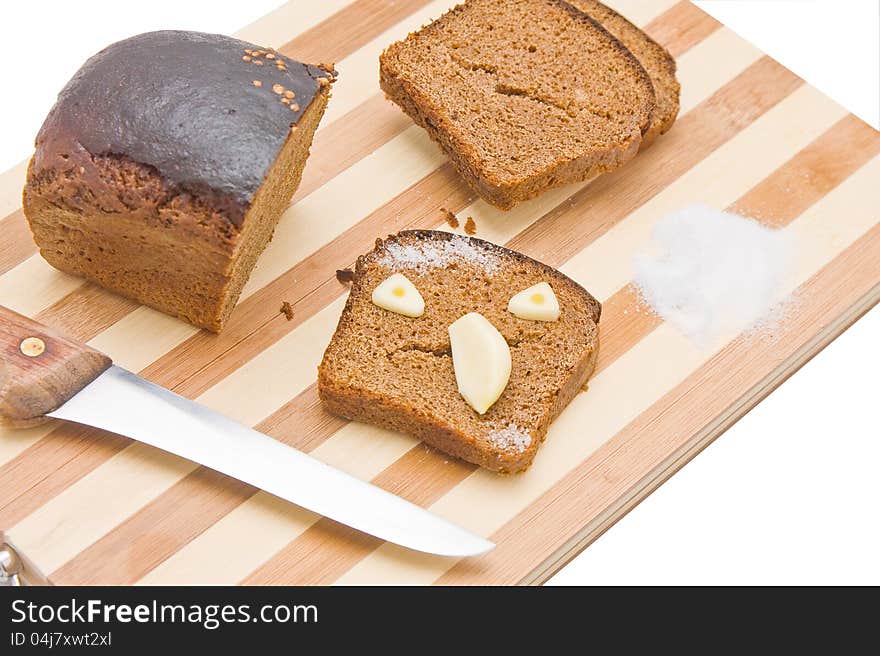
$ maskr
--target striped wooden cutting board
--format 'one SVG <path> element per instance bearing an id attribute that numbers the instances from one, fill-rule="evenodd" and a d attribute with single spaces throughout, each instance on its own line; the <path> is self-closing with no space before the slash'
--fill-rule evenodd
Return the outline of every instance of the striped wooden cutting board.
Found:
<path id="1" fill-rule="evenodd" d="M 380 49 L 446 10 L 455 0 L 334 0 L 288 4 L 241 31 L 240 36 L 306 61 L 335 61 L 341 76 L 311 153 L 300 190 L 260 261 L 225 332 L 216 337 L 53 270 L 36 253 L 19 206 L 24 164 L 0 176 L 0 303 L 87 341 L 123 366 L 496 540 L 499 546 L 487 556 L 459 561 L 409 552 L 355 532 L 199 466 L 111 434 L 59 423 L 0 436 L 0 529 L 27 562 L 29 578 L 57 583 L 528 583 L 542 581 L 611 525 L 876 302 L 880 293 L 880 135 L 685 0 L 616 0 L 611 3 L 665 45 L 677 57 L 682 88 L 682 114 L 673 130 L 624 168 L 590 183 L 559 189 L 504 214 L 475 199 L 427 137 L 381 95 L 376 80 Z M 441 206 L 476 219 L 479 236 L 520 250 L 560 268 L 603 300 L 602 347 L 596 376 L 553 426 L 530 472 L 504 478 L 446 458 L 405 436 L 340 420 L 321 411 L 315 389 L 315 370 L 347 293 L 333 274 L 370 248 L 374 238 L 408 227 L 444 227 Z M 701 349 L 638 304 L 632 285 L 631 253 L 647 239 L 653 223 L 669 210 L 697 201 L 742 212 L 794 234 L 800 247 L 785 284 L 796 295 L 796 310 L 773 339 L 731 335 Z M 284 299 L 294 307 L 291 322 L 277 312 Z"/>

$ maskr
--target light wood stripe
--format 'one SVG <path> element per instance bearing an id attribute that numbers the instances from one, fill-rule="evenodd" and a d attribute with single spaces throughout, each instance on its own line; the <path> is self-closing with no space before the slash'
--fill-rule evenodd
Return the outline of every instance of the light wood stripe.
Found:
<path id="1" fill-rule="evenodd" d="M 113 345 L 119 345 L 123 347 L 130 341 L 125 336 L 133 337 L 137 347 L 137 353 L 127 353 L 129 368 L 138 369 L 133 363 L 136 358 L 139 364 L 150 360 L 153 353 L 157 358 L 163 349 L 152 346 L 151 335 L 179 334 L 185 337 L 194 336 L 196 331 L 186 332 L 189 328 L 178 322 L 179 326 L 173 332 L 168 326 L 158 327 L 153 330 L 149 330 L 149 322 L 139 320 L 144 317 L 152 315 L 152 311 L 141 307 L 132 317 L 139 321 L 126 321 L 125 324 L 134 323 L 146 329 L 132 335 L 127 325 L 120 325 L 121 330 L 112 329 L 111 336 L 120 335 L 121 339 L 99 339 L 95 346 L 99 348 L 106 348 L 113 355 Z M 155 381 L 170 387 L 175 386 L 173 381 L 159 379 Z M 224 332 L 224 337 L 233 334 L 231 327 Z M 277 303 L 277 299 L 272 299 L 273 306 Z M 753 52 L 748 48 L 742 48 L 748 52 Z M 199 339 L 202 335 L 197 335 L 194 339 Z M 187 390 L 178 390 L 185 394 Z M 280 241 L 276 236 L 275 242 Z M 364 249 L 360 247 L 359 252 Z"/>
<path id="2" fill-rule="evenodd" d="M 766 140 L 763 135 L 769 133 L 779 135 L 780 145 L 769 144 L 771 154 L 765 161 L 770 165 L 770 169 L 757 169 L 767 171 L 772 170 L 772 165 L 783 161 L 785 153 L 793 146 L 805 145 L 816 134 L 806 127 L 809 123 L 797 123 L 805 133 L 799 136 L 799 140 L 793 138 L 791 134 L 785 130 L 779 129 L 789 121 L 792 115 L 799 115 L 806 103 L 818 97 L 815 91 L 810 90 L 809 94 L 799 93 L 772 110 L 755 125 L 743 131 L 732 140 L 745 139 L 751 134 L 753 140 Z M 203 560 L 217 545 L 210 538 L 212 528 L 204 535 L 160 567 L 157 572 L 144 578 L 146 582 L 170 581 L 186 572 L 191 572 L 193 567 L 198 567 L 190 560 Z M 826 115 L 829 123 L 840 116 L 840 109 L 829 103 Z M 358 450 L 341 443 L 335 450 L 341 452 L 358 452 Z M 240 561 L 236 563 L 225 562 L 222 569 L 227 572 L 239 565 Z M 260 540 L 263 536 L 256 536 L 250 533 L 244 539 Z M 179 569 L 173 563 L 179 559 L 186 560 Z M 778 150 L 780 159 L 774 161 L 772 154 Z M 283 531 L 288 527 L 278 526 L 277 532 Z M 184 558 L 187 552 L 193 554 L 191 559 Z M 203 549 L 197 547 L 205 541 Z M 248 549 L 236 549 L 237 553 Z M 227 535 L 227 531 L 221 531 L 222 535 Z M 743 186 L 743 191 L 749 187 Z M 297 532 L 291 538 L 296 538 Z M 294 529 L 299 530 L 298 524 Z"/>
<path id="3" fill-rule="evenodd" d="M 636 344 L 612 365 L 591 381 L 589 393 L 578 396 L 551 427 L 547 440 L 531 469 L 517 479 L 492 477 L 479 469 L 431 506 L 431 510 L 484 535 L 492 535 L 581 462 L 669 392 L 715 356 L 737 336 L 728 334 L 706 349 L 700 349 L 665 322 Z M 874 158 L 785 228 L 797 236 L 798 250 L 804 245 L 809 255 L 802 257 L 783 293 L 791 292 L 843 252 L 876 224 L 876 216 L 869 203 L 849 210 L 851 220 L 842 225 L 835 219 L 850 202 L 851 194 L 864 198 L 880 197 L 872 181 L 880 171 L 880 158 Z M 338 583 L 431 583 L 454 565 L 447 559 L 412 553 L 384 544 L 340 579 Z M 834 231 L 834 240 L 823 239 L 825 231 Z M 585 436 L 581 427 L 589 425 L 591 431 Z M 653 371 L 653 376 L 644 376 L 645 371 Z M 479 497 L 481 504 L 472 503 Z"/>
<path id="4" fill-rule="evenodd" d="M 815 174 L 823 177 L 824 184 L 812 184 L 807 177 L 799 179 L 788 191 L 793 202 L 785 208 L 788 214 L 778 214 L 773 218 L 778 226 L 790 221 L 880 150 L 880 139 L 870 139 L 857 154 L 837 155 L 836 149 L 841 143 L 857 145 L 871 130 L 858 120 L 843 119 L 765 179 L 763 184 L 746 193 L 738 202 L 738 207 L 751 215 L 752 203 L 761 198 L 757 192 L 775 194 L 782 180 L 790 180 L 792 171 L 802 170 L 805 163 L 821 157 L 823 152 L 834 164 L 816 170 Z M 360 559 L 368 543 L 374 549 L 380 542 L 356 540 L 351 547 L 345 542 L 330 553 L 321 548 L 330 534 L 336 535 L 339 529 L 333 522 L 322 520 L 244 580 L 248 583 L 264 584 L 270 580 L 287 584 L 330 584 L 333 579 L 324 578 L 331 570 L 339 577 Z M 628 284 L 603 301 L 602 344 L 596 376 L 661 323 L 653 313 L 641 310 L 636 291 Z M 404 496 L 418 492 L 422 501 L 429 492 L 439 495 L 452 487 L 431 490 L 425 480 L 432 481 L 433 468 L 424 464 L 418 471 L 418 481 L 411 481 L 412 471 L 402 459 L 390 467 L 375 482 L 385 479 L 389 489 Z M 461 479 L 474 469 L 466 466 L 451 467 L 440 466 L 451 479 L 450 470 L 455 470 Z M 416 485 L 415 491 L 406 487 L 407 483 Z M 313 578 L 315 572 L 321 572 L 321 577 Z"/>
<path id="5" fill-rule="evenodd" d="M 673 7 L 684 3 L 677 0 L 665 0 L 646 2 L 643 0 L 611 0 L 605 4 L 628 18 L 634 25 L 648 26 L 653 19 Z"/>
<path id="6" fill-rule="evenodd" d="M 0 216 L 5 217 L 15 212 L 19 209 L 21 202 L 21 191 L 23 187 L 26 176 L 27 165 L 29 160 L 24 160 L 10 169 L 0 174 Z M 0 227 L 5 227 L 4 223 L 0 223 Z"/>
<path id="7" fill-rule="evenodd" d="M 37 254 L 33 254 L 0 277 L 0 304 L 28 316 L 35 315 L 47 306 L 59 300 L 84 284 L 81 279 L 60 272 L 49 265 Z"/>
<path id="8" fill-rule="evenodd" d="M 367 98 L 376 93 L 378 76 L 378 58 L 382 50 L 389 44 L 406 36 L 409 32 L 413 31 L 458 3 L 453 0 L 434 0 L 422 8 L 390 28 L 360 48 L 357 57 L 350 57 L 338 62 L 336 66 L 341 80 L 346 80 L 345 84 L 338 84 L 334 87 L 332 103 L 329 103 L 325 115 L 325 120 L 329 123 L 348 113 Z"/>
<path id="9" fill-rule="evenodd" d="M 315 135 L 307 164 L 300 184 L 292 200 L 292 205 L 321 187 L 343 171 L 375 151 L 411 126 L 412 122 L 382 95 L 377 94 L 372 96 L 333 123 L 324 120 Z"/>

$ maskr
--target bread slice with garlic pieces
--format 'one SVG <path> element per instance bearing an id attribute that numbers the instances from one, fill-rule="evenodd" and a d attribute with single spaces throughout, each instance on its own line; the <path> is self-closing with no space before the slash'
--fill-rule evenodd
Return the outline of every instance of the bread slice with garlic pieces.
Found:
<path id="1" fill-rule="evenodd" d="M 599 302 L 577 283 L 556 270 L 526 256 L 479 239 L 438 231 L 405 231 L 377 242 L 374 250 L 358 258 L 348 299 L 318 372 L 319 395 L 326 409 L 337 415 L 409 434 L 444 452 L 495 471 L 516 472 L 529 468 L 550 424 L 583 387 L 594 369 L 598 347 Z M 523 319 L 507 309 L 513 297 L 543 283 L 550 287 L 560 309 L 556 320 Z M 411 283 L 425 303 L 421 315 L 414 317 L 396 311 L 374 301 L 374 291 L 399 275 Z M 504 351 L 509 351 L 509 372 L 504 382 Z M 491 333 L 496 330 L 506 344 L 504 349 Z M 487 344 L 489 353 L 481 353 L 480 344 Z"/>

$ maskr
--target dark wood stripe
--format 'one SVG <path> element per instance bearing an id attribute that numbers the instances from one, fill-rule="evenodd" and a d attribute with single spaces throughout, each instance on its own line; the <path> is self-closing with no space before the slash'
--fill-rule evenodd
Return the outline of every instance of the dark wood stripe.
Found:
<path id="1" fill-rule="evenodd" d="M 108 292 L 90 283 L 86 283 L 50 306 L 40 311 L 35 317 L 39 321 L 60 330 L 71 337 L 81 341 L 89 341 L 139 307 L 136 302 Z"/>
<path id="2" fill-rule="evenodd" d="M 765 179 L 731 207 L 732 211 L 753 217 L 772 227 L 782 227 L 839 184 L 856 170 L 880 153 L 880 133 L 854 115 L 848 114 L 772 175 Z"/>
<path id="3" fill-rule="evenodd" d="M 722 24 L 687 0 L 683 0 L 653 20 L 645 27 L 645 31 L 656 41 L 665 47 L 675 57 L 679 56 L 721 27 Z"/>
<path id="4" fill-rule="evenodd" d="M 0 526 L 8 529 L 74 483 L 121 451 L 132 440 L 92 428 L 70 423 L 59 422 L 55 429 L 23 452 L 0 467 L 0 499 L 8 500 L 0 509 Z"/>
<path id="5" fill-rule="evenodd" d="M 278 49 L 283 54 L 304 62 L 315 64 L 334 64 L 365 45 L 382 33 L 428 4 L 429 0 L 356 0 Z"/>
<path id="6" fill-rule="evenodd" d="M 19 208 L 0 221 L 0 232 L 3 240 L 4 246 L 0 253 L 0 276 L 15 267 L 22 261 L 37 251 L 23 211 Z"/>

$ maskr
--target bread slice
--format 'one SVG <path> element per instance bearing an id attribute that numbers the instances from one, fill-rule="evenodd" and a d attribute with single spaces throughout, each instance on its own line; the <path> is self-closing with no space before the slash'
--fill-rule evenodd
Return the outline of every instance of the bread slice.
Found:
<path id="1" fill-rule="evenodd" d="M 585 180 L 618 167 L 634 156 L 649 125 L 655 102 L 652 81 L 634 56 L 616 39 L 585 14 L 561 0 L 468 0 L 402 41 L 390 45 L 380 57 L 380 83 L 387 96 L 416 121 L 441 146 L 467 183 L 486 201 L 505 210 L 552 187 Z"/>
<path id="2" fill-rule="evenodd" d="M 652 113 L 648 129 L 642 136 L 642 149 L 649 145 L 658 136 L 668 131 L 677 117 L 679 106 L 680 85 L 676 77 L 676 61 L 669 52 L 626 18 L 597 0 L 566 0 L 571 4 L 595 20 L 622 43 L 639 61 L 650 77 L 654 90 L 656 105 Z"/>
<path id="3" fill-rule="evenodd" d="M 42 256 L 56 268 L 87 279 L 130 298 L 213 331 L 219 331 L 228 318 L 251 271 L 299 183 L 314 134 L 328 101 L 334 71 L 298 62 L 272 51 L 227 36 L 179 31 L 146 32 L 112 45 L 88 60 L 64 88 L 39 132 L 24 191 L 23 208 Z"/>
<path id="4" fill-rule="evenodd" d="M 437 231 L 405 231 L 377 242 L 374 250 L 358 259 L 350 294 L 336 330 L 319 366 L 319 394 L 326 408 L 334 414 L 410 434 L 447 453 L 495 471 L 516 473 L 530 466 L 551 422 L 583 387 L 595 367 L 601 306 L 585 289 L 561 273 L 526 256 L 479 239 Z M 499 330 L 509 345 L 513 365 L 509 382 L 497 402 L 483 415 L 477 414 L 459 394 L 452 362 L 448 326 L 468 312 L 479 312 Z M 382 309 L 370 301 L 373 289 L 393 273 L 401 273 L 414 283 L 426 302 L 423 316 L 414 319 Z M 522 320 L 506 310 L 511 296 L 540 282 L 549 282 L 559 300 L 562 315 L 553 322 Z"/>

